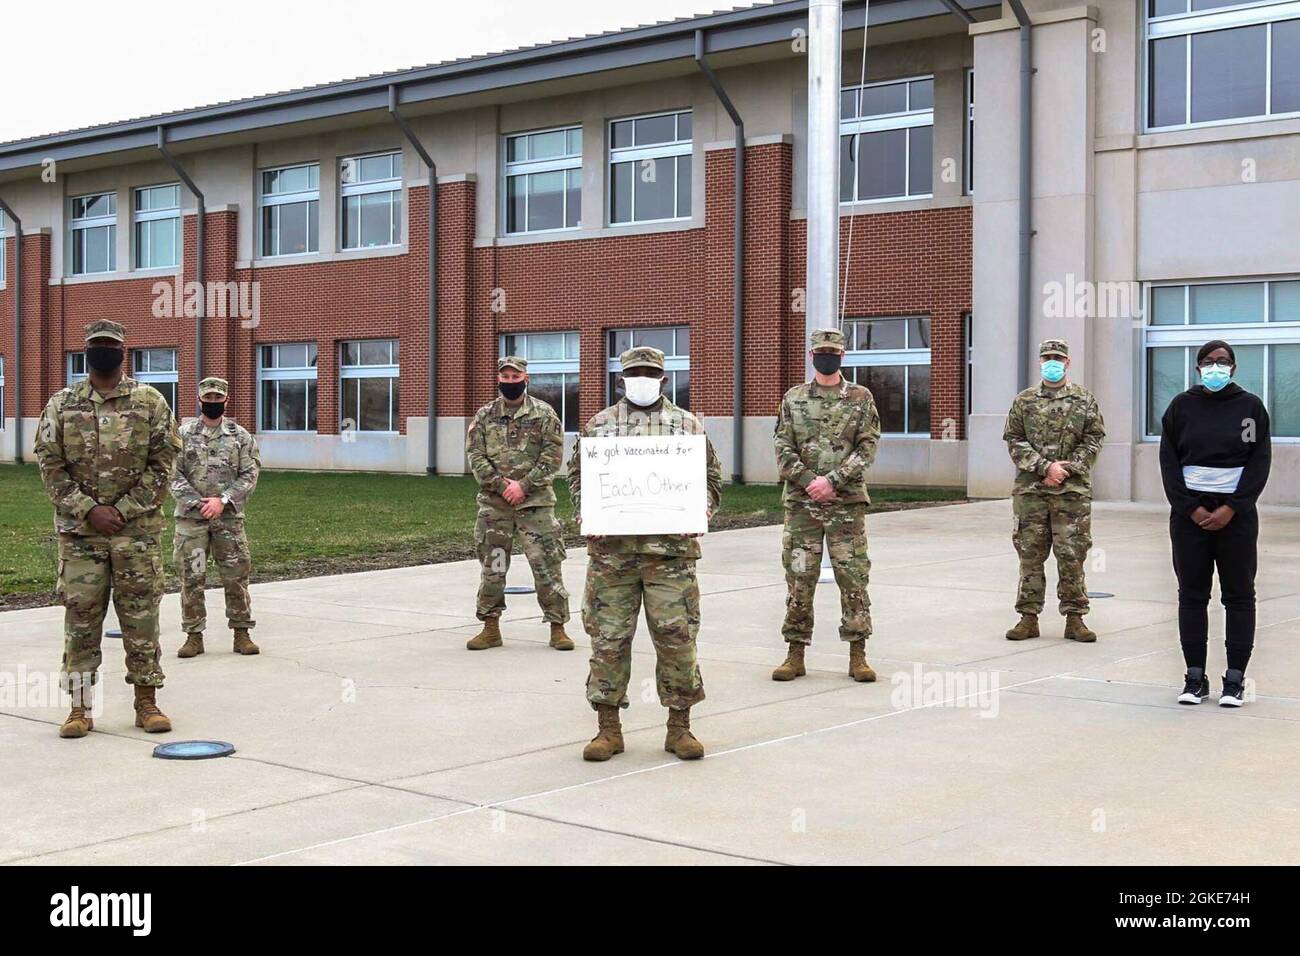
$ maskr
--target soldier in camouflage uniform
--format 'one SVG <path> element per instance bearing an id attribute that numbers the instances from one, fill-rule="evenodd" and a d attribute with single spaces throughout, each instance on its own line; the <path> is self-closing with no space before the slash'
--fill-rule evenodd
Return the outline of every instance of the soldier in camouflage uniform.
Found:
<path id="1" fill-rule="evenodd" d="M 631 645 L 642 603 L 657 657 L 656 685 L 660 703 L 669 709 L 665 749 L 682 759 L 698 759 L 704 755 L 703 747 L 690 731 L 689 708 L 705 696 L 696 656 L 696 640 L 700 619 L 700 597 L 694 566 L 701 553 L 698 535 L 620 535 L 588 537 L 588 563 L 582 618 L 593 647 L 586 695 L 598 715 L 598 733 L 582 752 L 585 760 L 602 761 L 624 751 L 619 712 L 626 705 L 631 666 Z M 620 356 L 625 397 L 592 418 L 582 433 L 582 437 L 704 434 L 702 422 L 661 394 L 665 357 L 659 349 L 636 346 Z M 721 492 L 721 462 L 708 442 L 706 478 L 709 516 L 718 508 Z M 568 463 L 568 479 L 576 515 L 581 514 L 581 436 Z"/>
<path id="2" fill-rule="evenodd" d="M 880 421 L 873 397 L 866 387 L 848 382 L 839 371 L 845 347 L 844 333 L 836 328 L 814 330 L 810 338 L 810 353 L 815 371 L 813 381 L 790 388 L 781 401 L 775 433 L 776 456 L 784 488 L 783 563 L 786 571 L 787 599 L 783 635 L 788 645 L 786 660 L 773 671 L 772 679 L 786 682 L 805 675 L 804 652 L 812 637 L 814 622 L 814 595 L 819 575 L 824 538 L 841 598 L 840 638 L 849 644 L 849 675 L 857 682 L 875 681 L 876 674 L 866 661 L 865 644 L 872 631 L 868 590 L 870 564 L 864 517 L 870 501 L 865 484 L 865 473 L 874 460 L 880 435 Z"/>
<path id="3" fill-rule="evenodd" d="M 150 733 L 170 731 L 172 725 L 156 704 L 156 689 L 163 685 L 159 640 L 159 604 L 164 586 L 160 541 L 163 524 L 162 504 L 180 443 L 173 414 L 161 393 L 124 375 L 125 337 L 122 325 L 102 319 L 86 327 L 88 378 L 62 389 L 48 401 L 37 427 L 35 447 L 43 483 L 55 509 L 55 526 L 59 536 L 58 595 L 65 608 L 65 638 L 61 682 L 72 697 L 71 713 L 59 730 L 62 738 L 84 737 L 93 727 L 93 689 L 101 662 L 101 631 L 111 593 L 122 632 L 127 672 L 125 680 L 134 687 L 135 725 Z"/>
<path id="4" fill-rule="evenodd" d="M 1065 639 L 1093 643 L 1097 637 L 1082 621 L 1089 608 L 1083 565 L 1091 545 L 1091 471 L 1105 436 L 1104 424 L 1096 400 L 1088 390 L 1065 379 L 1069 363 L 1067 342 L 1051 338 L 1040 344 L 1042 382 L 1018 394 L 1007 416 L 1004 437 L 1017 472 L 1013 492 L 1014 544 L 1021 563 L 1016 609 L 1021 615 L 1020 621 L 1006 633 L 1006 639 L 1017 641 L 1040 637 L 1038 618 L 1045 601 L 1044 562 L 1054 550 L 1057 561 L 1059 610 L 1066 618 Z"/>
<path id="5" fill-rule="evenodd" d="M 210 377 L 199 383 L 200 416 L 180 428 L 182 450 L 171 486 L 175 507 L 174 561 L 181 586 L 182 627 L 188 637 L 177 656 L 184 659 L 204 654 L 203 633 L 206 624 L 205 589 L 209 553 L 216 563 L 224 589 L 227 621 L 234 633 L 233 652 L 243 655 L 256 655 L 261 651 L 248 635 L 253 625 L 248 587 L 251 559 L 244 527 L 244 505 L 257 483 L 260 470 L 258 442 L 241 426 L 224 416 L 229 384 L 222 378 Z"/>
<path id="6" fill-rule="evenodd" d="M 511 355 L 497 361 L 499 397 L 478 409 L 467 431 L 467 458 L 479 486 L 475 541 L 482 570 L 476 613 L 484 628 L 466 644 L 470 651 L 502 646 L 499 619 L 505 608 L 504 594 L 515 534 L 519 535 L 522 549 L 532 569 L 539 604 L 550 627 L 550 647 L 567 651 L 575 648 L 564 627 L 569 618 L 569 601 L 562 577 L 562 563 L 566 556 L 561 529 L 554 515 L 555 495 L 552 482 L 563 463 L 563 426 L 550 405 L 527 394 L 527 360 Z"/>

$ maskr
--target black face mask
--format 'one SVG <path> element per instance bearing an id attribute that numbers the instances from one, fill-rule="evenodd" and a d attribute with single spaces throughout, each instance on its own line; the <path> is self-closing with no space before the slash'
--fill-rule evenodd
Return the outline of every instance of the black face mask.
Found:
<path id="1" fill-rule="evenodd" d="M 813 365 L 816 371 L 824 375 L 831 375 L 838 371 L 841 367 L 842 357 L 839 353 L 831 352 L 814 352 L 812 359 Z"/>
<path id="2" fill-rule="evenodd" d="M 498 382 L 498 388 L 503 397 L 512 402 L 519 399 L 524 393 L 527 387 L 527 382 L 522 380 L 514 382 Z"/>
<path id="3" fill-rule="evenodd" d="M 100 373 L 111 373 L 120 367 L 124 359 L 124 352 L 121 348 L 100 346 L 90 346 L 85 349 L 86 362 L 90 369 Z"/>
<path id="4" fill-rule="evenodd" d="M 217 402 L 200 401 L 200 406 L 202 415 L 211 420 L 219 419 L 223 416 L 226 405 L 225 401 Z"/>

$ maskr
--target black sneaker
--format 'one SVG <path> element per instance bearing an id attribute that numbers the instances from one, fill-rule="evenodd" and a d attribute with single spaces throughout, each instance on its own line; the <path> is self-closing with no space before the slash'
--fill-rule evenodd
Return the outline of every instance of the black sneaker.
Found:
<path id="1" fill-rule="evenodd" d="M 1230 669 L 1223 676 L 1223 689 L 1219 701 L 1220 706 L 1235 707 L 1241 707 L 1245 703 L 1244 696 L 1244 671 Z"/>
<path id="2" fill-rule="evenodd" d="M 1185 685 L 1183 691 L 1178 698 L 1179 704 L 1196 705 L 1209 696 L 1209 682 L 1203 668 L 1194 668 L 1189 668 L 1185 676 Z"/>

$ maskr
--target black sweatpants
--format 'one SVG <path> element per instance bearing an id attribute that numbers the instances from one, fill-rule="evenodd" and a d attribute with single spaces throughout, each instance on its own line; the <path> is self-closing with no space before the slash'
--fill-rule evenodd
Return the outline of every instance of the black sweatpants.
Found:
<path id="1" fill-rule="evenodd" d="M 1178 582 L 1179 611 L 1178 616 L 1180 640 L 1187 667 L 1205 668 L 1208 637 L 1208 606 L 1214 573 L 1217 567 L 1222 602 L 1226 610 L 1226 647 L 1228 668 L 1244 671 L 1251 655 L 1256 622 L 1255 590 L 1254 583 L 1257 566 L 1258 513 L 1253 510 L 1235 515 L 1228 525 L 1218 531 L 1204 531 L 1188 516 L 1171 512 L 1170 527 L 1174 569 Z"/>

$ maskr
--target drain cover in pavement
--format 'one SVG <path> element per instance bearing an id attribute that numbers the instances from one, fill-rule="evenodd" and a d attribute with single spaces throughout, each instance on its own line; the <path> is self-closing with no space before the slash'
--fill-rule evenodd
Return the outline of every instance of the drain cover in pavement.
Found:
<path id="1" fill-rule="evenodd" d="M 503 590 L 507 594 L 526 594 L 535 593 L 535 589 L 533 587 L 524 585 L 514 585 L 512 586 L 508 586 Z"/>
<path id="2" fill-rule="evenodd" d="M 189 760 L 207 759 L 227 756 L 235 752 L 234 746 L 228 742 L 216 741 L 178 741 L 159 745 L 154 749 L 153 756 L 162 759 Z"/>
<path id="3" fill-rule="evenodd" d="M 1109 592 L 1102 592 L 1098 591 L 1094 592 L 1091 591 L 1087 593 L 1088 598 L 1099 599 L 1110 598 L 1114 597 L 1114 594 Z"/>

